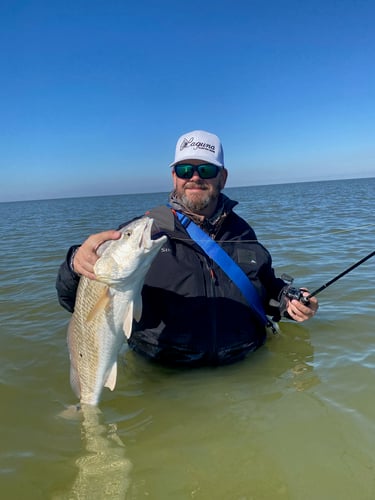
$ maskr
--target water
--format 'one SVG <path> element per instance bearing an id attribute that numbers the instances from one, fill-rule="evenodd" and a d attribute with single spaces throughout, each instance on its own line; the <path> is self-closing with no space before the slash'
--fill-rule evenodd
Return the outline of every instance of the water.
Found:
<path id="1" fill-rule="evenodd" d="M 0 497 L 10 499 L 78 499 L 91 498 L 235 500 L 282 499 L 375 499 L 375 398 L 374 295 L 375 259 L 371 259 L 320 294 L 320 314 L 304 325 L 282 322 L 280 334 L 269 338 L 268 344 L 241 363 L 223 368 L 178 371 L 150 365 L 129 351 L 121 361 L 116 391 L 104 391 L 99 413 L 87 413 L 84 420 L 60 418 L 61 412 L 76 401 L 69 384 L 69 363 L 65 337 L 69 314 L 58 306 L 54 288 L 55 274 L 69 244 L 81 242 L 89 234 L 112 227 L 165 201 L 166 194 L 147 194 L 0 204 L 0 264 L 1 400 L 0 423 Z M 374 220 L 375 178 L 229 189 L 225 193 L 241 202 L 236 211 L 249 221 L 272 254 L 277 273 L 293 274 L 297 284 L 315 289 L 373 250 L 375 245 Z"/>

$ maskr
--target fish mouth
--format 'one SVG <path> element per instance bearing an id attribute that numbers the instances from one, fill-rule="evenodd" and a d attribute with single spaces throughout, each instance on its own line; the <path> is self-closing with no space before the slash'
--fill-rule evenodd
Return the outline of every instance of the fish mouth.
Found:
<path id="1" fill-rule="evenodd" d="M 160 245 L 160 239 L 167 236 L 165 232 L 161 231 L 159 231 L 154 234 L 152 234 L 153 219 L 150 219 L 147 223 L 146 227 L 142 235 L 140 246 L 144 245 L 143 246 L 147 249 L 150 250 L 156 246 Z"/>
<path id="2" fill-rule="evenodd" d="M 141 237 L 139 241 L 139 248 L 144 248 L 148 250 L 151 249 L 153 244 L 151 240 L 151 232 L 153 221 L 153 219 L 150 219 L 146 221 L 146 225 Z"/>
<path id="3" fill-rule="evenodd" d="M 161 237 L 166 236 L 168 235 L 165 232 L 161 231 L 158 232 L 151 236 L 151 240 L 154 241 L 158 241 Z"/>

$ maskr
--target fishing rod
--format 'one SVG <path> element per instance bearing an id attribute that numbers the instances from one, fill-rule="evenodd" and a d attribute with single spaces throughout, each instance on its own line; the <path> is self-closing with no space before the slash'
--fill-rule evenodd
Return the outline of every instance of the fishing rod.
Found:
<path id="1" fill-rule="evenodd" d="M 304 297 L 302 291 L 291 286 L 287 289 L 285 295 L 290 299 L 296 299 L 307 305 L 309 304 L 309 300 L 313 297 L 317 295 L 328 287 L 335 282 L 369 259 L 375 255 L 375 251 L 372 252 L 333 278 L 317 289 L 305 296 Z"/>

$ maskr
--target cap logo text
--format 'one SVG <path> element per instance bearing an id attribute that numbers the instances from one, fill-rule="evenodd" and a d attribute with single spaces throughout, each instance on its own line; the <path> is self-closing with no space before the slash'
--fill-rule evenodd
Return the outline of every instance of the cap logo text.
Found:
<path id="1" fill-rule="evenodd" d="M 206 150 L 215 153 L 215 145 L 212 145 L 207 143 L 196 141 L 194 141 L 194 137 L 188 138 L 190 139 L 184 138 L 182 141 L 180 147 L 180 151 L 181 151 L 186 148 L 191 147 L 195 150 L 200 149 Z"/>

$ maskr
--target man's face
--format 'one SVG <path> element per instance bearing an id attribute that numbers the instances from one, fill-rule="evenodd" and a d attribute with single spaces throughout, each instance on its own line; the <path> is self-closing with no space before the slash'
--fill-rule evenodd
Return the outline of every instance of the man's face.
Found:
<path id="1" fill-rule="evenodd" d="M 193 212 L 201 215 L 210 216 L 213 214 L 216 208 L 219 194 L 224 187 L 227 177 L 227 173 L 226 169 L 222 168 L 216 177 L 211 179 L 201 179 L 197 171 L 195 171 L 191 179 L 179 179 L 173 170 L 172 172 L 175 194 L 185 207 Z M 186 163 L 194 165 L 199 165 L 205 163 L 200 160 L 186 160 L 180 163 Z"/>

